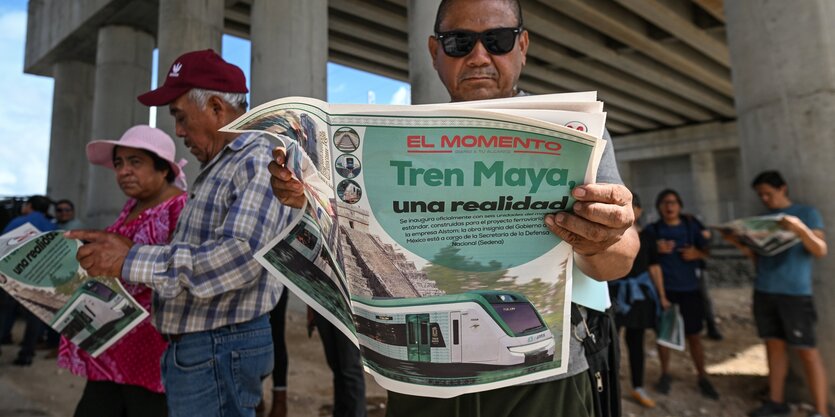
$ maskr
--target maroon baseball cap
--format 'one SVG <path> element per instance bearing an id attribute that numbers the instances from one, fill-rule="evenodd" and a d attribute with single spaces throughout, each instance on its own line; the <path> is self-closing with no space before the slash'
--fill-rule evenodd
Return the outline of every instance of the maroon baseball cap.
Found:
<path id="1" fill-rule="evenodd" d="M 223 60 L 223 58 L 211 49 L 185 53 L 176 59 L 170 68 L 164 83 L 161 87 L 138 96 L 138 100 L 143 104 L 149 106 L 162 106 L 170 103 L 193 88 L 197 88 L 232 93 L 247 93 L 246 80 L 244 73 L 240 68 Z"/>

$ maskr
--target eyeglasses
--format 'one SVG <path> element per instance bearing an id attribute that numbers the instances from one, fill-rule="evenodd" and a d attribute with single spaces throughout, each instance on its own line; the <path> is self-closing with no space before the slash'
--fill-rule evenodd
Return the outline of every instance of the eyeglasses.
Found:
<path id="1" fill-rule="evenodd" d="M 66 208 L 56 208 L 55 211 L 58 212 L 72 212 L 73 210 L 73 209 L 68 207 Z"/>
<path id="2" fill-rule="evenodd" d="M 443 32 L 438 32 L 435 36 L 441 44 L 444 51 L 448 56 L 455 57 L 462 57 L 467 55 L 472 51 L 475 46 L 476 42 L 480 40 L 487 51 L 493 55 L 503 55 L 508 53 L 514 48 L 517 35 L 523 30 L 521 26 L 516 28 L 497 28 L 491 29 L 481 32 L 475 32 L 463 30 L 458 30 Z"/>

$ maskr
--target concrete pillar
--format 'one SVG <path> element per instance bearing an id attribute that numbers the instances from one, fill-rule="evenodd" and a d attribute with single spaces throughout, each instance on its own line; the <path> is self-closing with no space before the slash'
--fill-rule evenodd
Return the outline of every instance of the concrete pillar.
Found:
<path id="1" fill-rule="evenodd" d="M 443 103 L 449 101 L 449 94 L 439 78 L 432 64 L 432 60 L 428 50 L 428 37 L 434 33 L 434 22 L 440 0 L 409 0 L 408 5 L 409 63 L 409 79 L 411 87 L 411 104 Z"/>
<path id="2" fill-rule="evenodd" d="M 158 86 L 163 84 L 174 60 L 184 53 L 197 50 L 211 49 L 221 54 L 225 1 L 221 0 L 159 0 L 159 10 L 157 43 L 159 55 L 158 68 Z M 177 158 L 184 158 L 189 161 L 184 170 L 190 185 L 196 177 L 199 170 L 199 163 L 190 153 L 181 139 L 176 138 L 173 119 L 170 115 L 167 106 L 157 109 L 156 126 L 171 135 L 177 146 Z"/>
<path id="3" fill-rule="evenodd" d="M 271 100 L 288 96 L 307 96 L 325 100 L 327 96 L 328 22 L 328 7 L 327 0 L 308 0 L 303 2 L 294 0 L 255 0 L 252 5 L 251 14 L 251 101 L 253 107 Z"/>
<path id="4" fill-rule="evenodd" d="M 758 2 L 754 8 L 747 2 L 725 1 L 725 9 L 741 149 L 744 183 L 748 182 L 760 171 L 778 168 L 786 178 L 793 201 L 814 205 L 821 212 L 832 244 L 832 228 L 835 223 L 835 201 L 831 197 L 835 184 L 833 169 L 835 162 L 835 55 L 835 31 L 831 31 L 831 23 L 835 18 L 835 5 L 826 1 L 785 2 L 775 0 Z M 835 397 L 835 342 L 835 282 L 831 278 L 835 273 L 835 256 L 831 254 L 817 262 L 814 269 L 814 291 L 818 317 L 818 344 L 828 374 L 830 399 Z M 789 383 L 786 387 L 798 387 L 804 392 L 802 378 Z M 758 203 L 746 213 L 753 214 L 763 209 Z M 754 201 L 753 193 L 749 191 L 750 201 Z M 800 375 L 802 368 L 794 367 Z"/>
<path id="5" fill-rule="evenodd" d="M 128 26 L 114 26 L 100 27 L 97 44 L 91 139 L 118 140 L 127 129 L 138 124 L 147 124 L 149 120 L 148 110 L 136 100 L 136 96 L 147 91 L 151 82 L 152 55 L 154 44 L 153 36 Z M 109 169 L 97 166 L 90 166 L 87 194 L 85 224 L 91 227 L 101 228 L 113 223 L 126 200 L 125 196 L 116 184 L 114 172 Z"/>
<path id="6" fill-rule="evenodd" d="M 88 176 L 88 165 L 85 153 L 85 146 L 91 137 L 92 109 L 95 66 L 77 61 L 60 61 L 53 66 L 54 89 L 53 94 L 49 164 L 47 187 L 47 195 L 54 200 L 69 199 L 74 203 L 77 216 L 81 217 L 86 206 L 84 201 Z"/>
<path id="7" fill-rule="evenodd" d="M 712 151 L 698 151 L 690 154 L 691 169 L 694 188 L 695 204 L 695 214 L 700 216 L 701 220 L 706 224 L 717 224 L 719 221 L 719 189 L 717 181 L 716 170 L 714 156 Z"/>

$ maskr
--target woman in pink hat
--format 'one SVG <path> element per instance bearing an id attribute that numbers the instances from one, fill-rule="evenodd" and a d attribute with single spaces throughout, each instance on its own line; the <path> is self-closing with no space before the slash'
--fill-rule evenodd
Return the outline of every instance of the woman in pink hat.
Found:
<path id="1" fill-rule="evenodd" d="M 127 237 L 138 244 L 161 244 L 169 242 L 180 214 L 186 202 L 185 179 L 181 169 L 185 161 L 175 162 L 175 143 L 164 131 L 147 126 L 140 125 L 128 129 L 118 141 L 97 140 L 89 143 L 86 148 L 88 160 L 92 163 L 115 170 L 117 183 L 128 199 L 116 221 L 105 230 Z M 75 417 L 90 416 L 102 417 L 141 416 L 157 417 L 167 415 L 166 401 L 160 373 L 160 359 L 167 346 L 147 317 L 142 323 L 95 359 L 62 337 L 58 361 L 59 365 L 88 380 L 75 412 Z M 122 285 L 146 309 L 151 310 L 152 290 L 141 285 L 131 285 L 122 280 Z"/>

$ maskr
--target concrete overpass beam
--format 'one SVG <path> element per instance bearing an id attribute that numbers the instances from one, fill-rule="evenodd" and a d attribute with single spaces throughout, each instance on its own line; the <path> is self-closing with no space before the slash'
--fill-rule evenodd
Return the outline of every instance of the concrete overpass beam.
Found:
<path id="1" fill-rule="evenodd" d="M 730 67 L 730 55 L 726 44 L 713 37 L 705 31 L 694 24 L 691 18 L 668 4 L 661 2 L 646 0 L 615 0 L 622 6 L 675 36 L 694 49 L 699 51 L 724 67 Z M 686 4 L 682 1 L 682 7 Z"/>
<path id="2" fill-rule="evenodd" d="M 684 50 L 673 50 L 667 46 L 653 41 L 646 33 L 642 24 L 631 24 L 635 17 L 612 3 L 605 0 L 568 0 L 558 3 L 557 9 L 561 12 L 569 15 L 573 18 L 593 26 L 605 34 L 626 44 L 658 62 L 726 96 L 731 97 L 733 93 L 732 86 L 728 79 L 728 70 L 690 49 Z"/>
<path id="3" fill-rule="evenodd" d="M 523 10 L 525 23 L 529 30 L 553 42 L 574 50 L 579 51 L 595 60 L 676 94 L 683 98 L 724 116 L 733 117 L 735 113 L 730 97 L 698 86 L 689 78 L 675 71 L 670 71 L 664 66 L 655 61 L 636 54 L 622 54 L 606 46 L 606 37 L 592 29 L 562 15 L 554 9 L 555 5 L 547 6 L 539 2 L 527 2 Z M 559 2 L 559 9 L 568 2 Z"/>
<path id="4" fill-rule="evenodd" d="M 433 66 L 431 57 L 428 51 L 428 37 L 433 34 L 434 19 L 441 0 L 409 0 L 408 8 L 409 58 L 409 79 L 411 86 L 411 104 L 443 103 L 449 101 L 449 94 L 439 78 Z"/>

